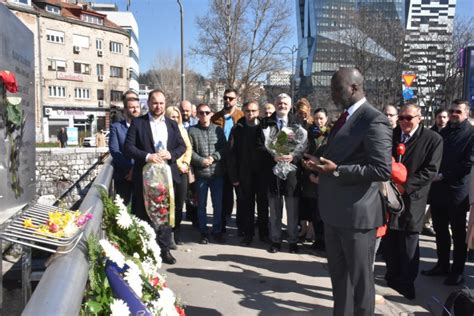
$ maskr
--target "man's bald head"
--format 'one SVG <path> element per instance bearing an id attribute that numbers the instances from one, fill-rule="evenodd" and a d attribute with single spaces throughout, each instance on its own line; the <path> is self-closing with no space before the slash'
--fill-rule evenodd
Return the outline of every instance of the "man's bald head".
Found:
<path id="1" fill-rule="evenodd" d="M 360 71 L 356 68 L 340 68 L 333 76 L 331 82 L 331 91 L 333 100 L 336 104 L 347 108 L 361 99 L 365 96 L 363 88 L 364 78 Z"/>
<path id="2" fill-rule="evenodd" d="M 183 100 L 180 104 L 180 109 L 182 116 L 182 118 L 184 122 L 188 122 L 189 121 L 192 114 L 192 106 L 191 102 L 187 100 Z"/>

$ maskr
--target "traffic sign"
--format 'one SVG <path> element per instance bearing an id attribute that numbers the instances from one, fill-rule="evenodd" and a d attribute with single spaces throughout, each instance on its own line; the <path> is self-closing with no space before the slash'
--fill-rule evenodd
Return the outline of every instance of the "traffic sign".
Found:
<path id="1" fill-rule="evenodd" d="M 403 97 L 405 100 L 409 100 L 413 98 L 414 96 L 414 91 L 410 88 L 405 88 L 402 93 Z"/>
<path id="2" fill-rule="evenodd" d="M 402 75 L 402 78 L 407 88 L 411 87 L 411 86 L 413 82 L 416 78 L 416 74 L 411 73 L 407 73 Z"/>

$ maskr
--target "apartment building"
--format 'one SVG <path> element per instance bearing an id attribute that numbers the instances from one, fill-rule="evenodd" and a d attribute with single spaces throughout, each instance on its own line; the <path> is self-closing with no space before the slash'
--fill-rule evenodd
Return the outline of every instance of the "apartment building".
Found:
<path id="1" fill-rule="evenodd" d="M 36 131 L 37 141 L 55 141 L 57 133 L 61 127 L 78 127 L 79 136 L 88 136 L 102 129 L 108 129 L 111 107 L 120 106 L 122 93 L 129 88 L 129 76 L 130 60 L 129 56 L 130 36 L 128 32 L 108 19 L 107 15 L 94 11 L 86 4 L 77 5 L 57 0 L 11 0 L 5 5 L 34 33 L 35 49 Z"/>

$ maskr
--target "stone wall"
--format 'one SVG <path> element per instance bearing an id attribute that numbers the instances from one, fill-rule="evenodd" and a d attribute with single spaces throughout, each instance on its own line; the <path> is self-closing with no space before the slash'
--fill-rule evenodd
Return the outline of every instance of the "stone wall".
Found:
<path id="1" fill-rule="evenodd" d="M 103 156 L 108 153 L 108 148 L 36 148 L 36 199 L 39 203 L 46 204 L 51 204 L 72 186 L 75 187 L 62 200 L 67 207 L 70 207 L 85 196 L 87 192 L 89 184 L 94 180 L 100 170 L 101 165 L 99 165 L 90 172 L 87 176 L 77 183 L 76 182 L 84 174 L 97 162 L 101 160 Z"/>

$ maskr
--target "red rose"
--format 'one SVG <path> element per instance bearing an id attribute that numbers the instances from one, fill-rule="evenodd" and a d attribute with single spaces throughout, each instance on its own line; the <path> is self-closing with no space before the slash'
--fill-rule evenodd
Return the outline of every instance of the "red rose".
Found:
<path id="1" fill-rule="evenodd" d="M 159 281 L 160 281 L 158 277 L 155 277 L 151 279 L 150 282 L 155 288 L 158 284 L 159 286 Z"/>
<path id="2" fill-rule="evenodd" d="M 168 210 L 165 208 L 160 208 L 159 211 L 160 214 L 163 215 L 167 214 Z"/>
<path id="3" fill-rule="evenodd" d="M 16 93 L 18 92 L 18 88 L 16 80 L 14 73 L 6 70 L 2 71 L 0 71 L 0 78 L 4 85 L 6 90 L 12 93 Z"/>

